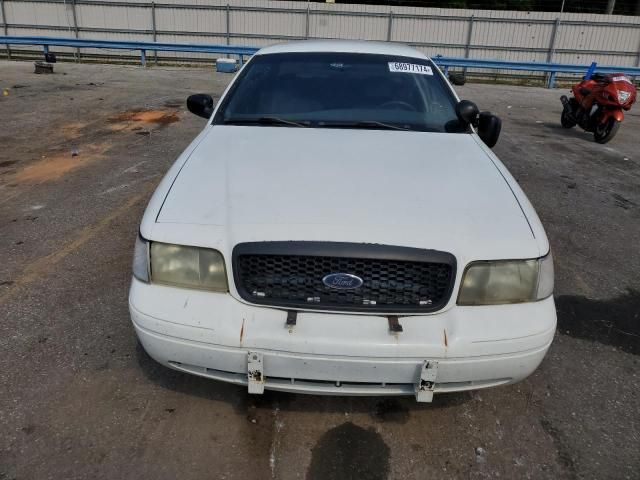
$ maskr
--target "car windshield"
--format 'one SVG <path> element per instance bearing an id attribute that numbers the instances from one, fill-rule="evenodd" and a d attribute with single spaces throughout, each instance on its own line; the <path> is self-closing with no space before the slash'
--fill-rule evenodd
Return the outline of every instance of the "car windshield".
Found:
<path id="1" fill-rule="evenodd" d="M 349 53 L 306 53 L 261 54 L 253 57 L 234 84 L 214 118 L 214 124 L 243 125 L 274 125 L 294 127 L 391 129 L 436 132 L 457 132 L 466 131 L 457 118 L 455 112 L 455 98 L 431 62 L 425 59 L 373 54 Z"/>

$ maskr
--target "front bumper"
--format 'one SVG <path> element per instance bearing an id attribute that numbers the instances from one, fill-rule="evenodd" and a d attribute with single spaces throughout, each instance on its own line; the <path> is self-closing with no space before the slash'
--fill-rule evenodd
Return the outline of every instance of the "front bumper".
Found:
<path id="1" fill-rule="evenodd" d="M 385 317 L 307 312 L 299 312 L 296 327 L 286 328 L 286 311 L 253 306 L 240 302 L 230 295 L 186 290 L 142 283 L 133 279 L 129 298 L 131 318 L 141 343 L 152 358 L 171 368 L 210 378 L 252 387 L 256 380 L 248 375 L 248 357 L 259 355 L 261 362 L 260 388 L 305 393 L 340 395 L 399 395 L 416 393 L 425 364 L 436 366 L 435 381 L 430 390 L 435 393 L 475 389 L 511 383 L 524 379 L 537 368 L 549 347 L 555 333 L 556 317 L 553 298 L 529 304 L 476 307 L 457 307 L 435 314 L 400 318 L 403 333 L 391 334 Z"/>

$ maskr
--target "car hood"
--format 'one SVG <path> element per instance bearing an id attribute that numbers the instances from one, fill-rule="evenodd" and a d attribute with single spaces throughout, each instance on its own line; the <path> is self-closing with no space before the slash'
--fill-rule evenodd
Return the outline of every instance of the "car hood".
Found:
<path id="1" fill-rule="evenodd" d="M 237 243 L 248 241 L 288 240 L 334 241 L 399 245 L 448 251 L 466 259 L 535 257 L 540 253 L 529 223 L 509 183 L 474 135 L 394 131 L 273 127 L 215 126 L 209 128 L 180 170 L 165 198 L 156 220 L 162 231 L 175 230 L 176 224 L 216 227 L 204 229 L 208 238 L 193 239 L 194 244 L 207 245 L 228 251 Z"/>

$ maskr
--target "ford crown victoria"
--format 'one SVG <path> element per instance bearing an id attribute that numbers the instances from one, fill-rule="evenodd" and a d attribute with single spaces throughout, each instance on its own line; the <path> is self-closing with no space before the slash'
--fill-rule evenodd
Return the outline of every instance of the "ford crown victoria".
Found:
<path id="1" fill-rule="evenodd" d="M 267 47 L 255 54 L 241 69 L 215 106 L 211 96 L 199 93 L 188 98 L 189 110 L 207 119 L 207 125 L 173 165 L 153 195 L 142 220 L 135 251 L 129 303 L 132 322 L 143 346 L 153 359 L 173 369 L 244 386 L 253 394 L 266 389 L 332 395 L 415 395 L 418 401 L 429 401 L 438 393 L 505 385 L 524 379 L 539 366 L 553 339 L 556 326 L 552 257 L 542 224 L 522 190 L 490 148 L 498 139 L 500 120 L 467 101 L 460 101 L 444 76 L 431 60 L 412 48 L 389 43 L 334 41 L 307 41 Z"/>

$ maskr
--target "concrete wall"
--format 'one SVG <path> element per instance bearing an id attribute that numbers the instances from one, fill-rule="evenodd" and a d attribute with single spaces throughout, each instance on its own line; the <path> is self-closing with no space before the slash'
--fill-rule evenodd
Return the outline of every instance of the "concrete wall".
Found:
<path id="1" fill-rule="evenodd" d="M 335 38 L 388 40 L 412 44 L 429 55 L 443 55 L 478 58 L 587 64 L 594 60 L 602 64 L 640 66 L 640 17 L 548 12 L 520 12 L 315 3 L 263 0 L 184 0 L 162 0 L 161 4 L 145 0 L 1 0 L 3 7 L 0 12 L 0 27 L 10 35 L 47 35 L 111 40 L 122 39 L 188 43 L 231 44 L 261 46 L 288 40 L 308 38 Z M 160 58 L 185 57 L 183 53 L 161 53 Z M 98 53 L 104 55 L 104 51 L 83 50 L 83 53 Z M 126 55 L 127 52 L 112 51 L 109 55 Z M 56 46 L 55 51 L 73 51 Z"/>

